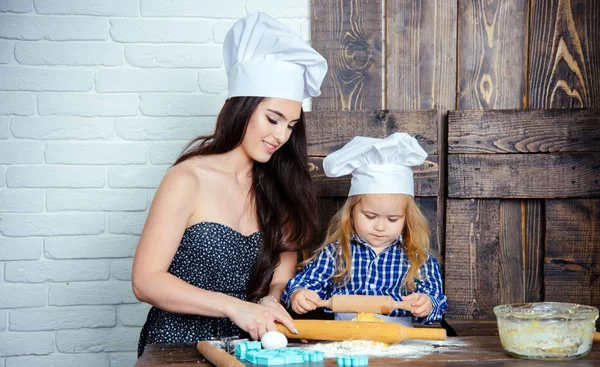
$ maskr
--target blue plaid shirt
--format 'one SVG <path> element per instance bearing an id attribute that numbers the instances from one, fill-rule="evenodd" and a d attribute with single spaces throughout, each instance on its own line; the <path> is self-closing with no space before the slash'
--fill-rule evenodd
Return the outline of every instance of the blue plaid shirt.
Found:
<path id="1" fill-rule="evenodd" d="M 299 273 L 289 281 L 281 298 L 289 308 L 291 295 L 296 291 L 303 288 L 315 291 L 321 298 L 325 300 L 336 294 L 345 295 L 381 295 L 390 296 L 397 301 L 410 292 L 400 288 L 410 266 L 407 256 L 400 241 L 396 241 L 393 245 L 386 248 L 377 255 L 371 246 L 357 235 L 353 235 L 351 240 L 352 258 L 352 276 L 346 285 L 339 287 L 331 279 L 335 272 L 336 257 L 338 253 L 337 243 L 330 243 L 322 250 L 320 254 Z M 443 294 L 442 278 L 438 262 L 428 254 L 426 262 L 419 270 L 419 274 L 422 280 L 415 280 L 416 292 L 423 293 L 430 297 L 433 307 L 432 312 L 426 317 L 413 317 L 413 321 L 425 324 L 430 324 L 441 319 L 448 306 L 447 298 Z M 390 315 L 398 317 L 411 316 L 411 312 L 400 309 L 394 310 Z"/>

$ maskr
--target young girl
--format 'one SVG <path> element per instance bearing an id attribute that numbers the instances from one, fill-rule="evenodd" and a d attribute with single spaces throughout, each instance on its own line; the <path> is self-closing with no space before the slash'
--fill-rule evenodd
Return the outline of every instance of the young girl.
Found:
<path id="1" fill-rule="evenodd" d="M 417 322 L 428 324 L 440 320 L 447 307 L 447 299 L 443 294 L 441 273 L 437 261 L 428 253 L 429 241 L 429 231 L 427 222 L 414 201 L 414 184 L 411 166 L 422 164 L 427 156 L 414 138 L 404 133 L 396 133 L 384 139 L 356 137 L 342 148 L 326 157 L 323 164 L 328 177 L 337 177 L 352 173 L 351 187 L 348 199 L 343 207 L 332 219 L 324 245 L 301 265 L 305 268 L 289 281 L 282 298 L 296 312 L 301 314 L 315 309 L 321 300 L 329 298 L 336 294 L 355 295 L 381 295 L 390 296 L 397 301 L 411 301 L 411 311 L 395 310 L 385 319 L 412 326 L 410 315 Z M 335 314 L 336 319 L 351 319 L 355 314 Z"/>
<path id="2" fill-rule="evenodd" d="M 248 335 L 255 339 L 276 328 L 275 321 L 279 321 L 291 330 L 295 330 L 294 322 L 279 301 L 283 289 L 295 272 L 297 252 L 311 244 L 316 228 L 316 203 L 308 169 L 306 134 L 301 106 L 304 98 L 317 96 L 327 68 L 325 59 L 290 29 L 263 13 L 254 13 L 236 22 L 226 36 L 223 49 L 228 79 L 228 98 L 218 116 L 214 134 L 195 139 L 165 176 L 154 197 L 135 255 L 132 273 L 133 292 L 138 299 L 153 305 L 140 335 L 138 355 L 142 354 L 146 345 L 162 343 L 193 344 L 206 339 Z"/>

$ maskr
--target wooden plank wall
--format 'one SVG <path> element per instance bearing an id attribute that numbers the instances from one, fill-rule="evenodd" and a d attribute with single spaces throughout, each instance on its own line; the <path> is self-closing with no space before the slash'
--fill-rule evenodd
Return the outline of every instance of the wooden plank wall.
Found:
<path id="1" fill-rule="evenodd" d="M 393 0 L 311 0 L 311 44 L 329 60 L 330 71 L 323 85 L 323 95 L 313 100 L 313 111 L 307 114 L 311 167 L 319 195 L 323 226 L 345 200 L 350 178 L 334 179 L 325 178 L 321 166 L 322 158 L 358 135 L 383 137 L 400 130 L 415 135 L 429 155 L 428 162 L 416 170 L 417 200 L 432 225 L 432 243 L 445 270 L 446 292 L 451 303 L 446 317 L 460 334 L 496 333 L 492 309 L 496 304 L 550 300 L 576 302 L 600 306 L 600 142 L 600 109 L 600 94 L 600 2 L 596 0 Z"/>

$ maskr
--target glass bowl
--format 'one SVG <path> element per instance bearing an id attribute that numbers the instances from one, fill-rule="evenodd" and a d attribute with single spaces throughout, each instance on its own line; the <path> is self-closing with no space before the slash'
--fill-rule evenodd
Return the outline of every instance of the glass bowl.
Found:
<path id="1" fill-rule="evenodd" d="M 595 325 L 595 321 L 598 317 L 598 308 L 570 303 L 550 302 L 541 302 L 539 303 L 509 304 L 496 306 L 493 310 L 497 318 L 499 335 L 503 347 L 507 354 L 520 358 L 554 360 L 565 360 L 579 358 L 588 354 L 592 347 Z"/>

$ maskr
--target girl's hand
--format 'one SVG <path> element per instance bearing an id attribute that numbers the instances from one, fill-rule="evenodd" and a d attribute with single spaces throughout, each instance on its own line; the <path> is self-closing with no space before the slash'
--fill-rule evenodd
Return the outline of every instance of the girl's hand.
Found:
<path id="1" fill-rule="evenodd" d="M 406 300 L 411 302 L 411 312 L 413 316 L 418 317 L 425 317 L 431 313 L 433 306 L 431 299 L 426 294 L 420 293 L 412 293 L 412 294 L 402 297 L 402 300 Z"/>
<path id="2" fill-rule="evenodd" d="M 294 312 L 299 314 L 303 314 L 316 309 L 321 300 L 318 294 L 314 291 L 307 289 L 301 289 L 296 291 L 292 294 L 291 301 L 291 306 Z"/>
<path id="3" fill-rule="evenodd" d="M 298 333 L 292 318 L 282 306 L 278 307 L 275 304 L 270 306 L 248 302 L 241 302 L 232 307 L 232 311 L 227 315 L 232 322 L 243 330 L 249 333 L 252 339 L 259 340 L 268 331 L 276 331 L 275 320 L 281 323 L 294 333 Z"/>

